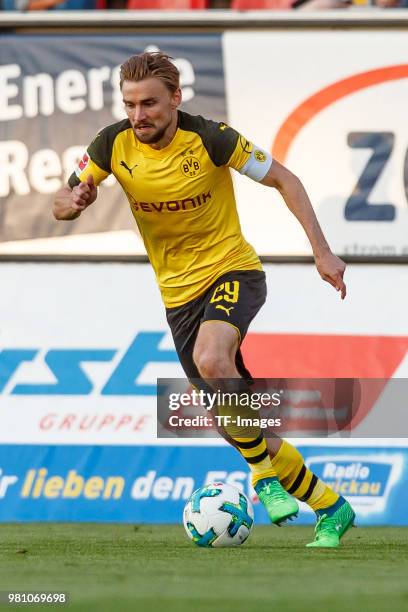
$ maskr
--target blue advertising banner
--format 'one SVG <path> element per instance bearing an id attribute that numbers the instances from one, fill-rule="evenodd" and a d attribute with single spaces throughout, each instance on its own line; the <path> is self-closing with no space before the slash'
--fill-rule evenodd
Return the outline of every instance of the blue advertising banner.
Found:
<path id="1" fill-rule="evenodd" d="M 33 446 L 2 445 L 0 449 L 0 521 L 79 521 L 171 523 L 180 522 L 185 502 L 194 490 L 208 482 L 223 481 L 234 485 L 246 492 L 255 503 L 255 518 L 258 523 L 268 523 L 266 513 L 254 497 L 245 463 L 234 450 L 228 447 L 182 446 Z M 348 498 L 357 512 L 357 523 L 361 525 L 408 525 L 406 509 L 408 501 L 408 448 L 339 447 L 305 446 L 300 448 L 308 466 L 336 490 Z M 297 524 L 312 524 L 315 516 L 303 503 Z"/>

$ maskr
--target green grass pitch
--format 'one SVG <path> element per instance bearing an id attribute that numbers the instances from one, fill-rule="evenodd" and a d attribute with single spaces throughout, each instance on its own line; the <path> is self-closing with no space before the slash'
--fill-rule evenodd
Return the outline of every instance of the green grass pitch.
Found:
<path id="1" fill-rule="evenodd" d="M 188 541 L 181 526 L 140 526 L 109 524 L 1 524 L 0 529 L 0 590 L 39 591 L 66 591 L 70 598 L 70 605 L 58 608 L 76 611 L 113 611 L 214 612 L 288 612 L 344 612 L 361 611 L 396 612 L 408 610 L 408 528 L 357 528 L 345 535 L 342 548 L 331 550 L 309 550 L 303 545 L 312 539 L 312 527 L 292 527 L 256 526 L 251 537 L 245 545 L 237 549 L 200 549 Z"/>

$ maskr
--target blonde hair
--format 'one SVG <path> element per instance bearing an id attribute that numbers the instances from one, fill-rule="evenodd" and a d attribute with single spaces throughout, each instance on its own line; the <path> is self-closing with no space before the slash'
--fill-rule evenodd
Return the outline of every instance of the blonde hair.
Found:
<path id="1" fill-rule="evenodd" d="M 171 57 L 161 52 L 144 52 L 146 53 L 132 56 L 120 66 L 120 86 L 121 90 L 124 80 L 137 82 L 150 77 L 159 78 L 172 94 L 179 88 L 179 71 L 171 61 Z"/>

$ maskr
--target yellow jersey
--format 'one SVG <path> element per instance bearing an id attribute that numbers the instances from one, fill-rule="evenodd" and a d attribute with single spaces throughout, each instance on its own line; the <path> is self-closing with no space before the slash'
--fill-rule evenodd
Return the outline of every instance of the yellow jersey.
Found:
<path id="1" fill-rule="evenodd" d="M 229 126 L 178 111 L 178 126 L 172 141 L 164 148 L 157 150 L 138 141 L 128 119 L 106 127 L 97 136 L 88 148 L 76 171 L 70 176 L 69 183 L 71 189 L 92 174 L 96 186 L 112 172 L 125 192 L 158 282 L 164 303 L 167 308 L 177 307 L 201 295 L 220 275 L 233 270 L 263 270 L 260 261 L 253 248 L 242 235 L 229 167 L 240 171 L 252 161 L 262 165 L 267 172 L 267 155 Z"/>

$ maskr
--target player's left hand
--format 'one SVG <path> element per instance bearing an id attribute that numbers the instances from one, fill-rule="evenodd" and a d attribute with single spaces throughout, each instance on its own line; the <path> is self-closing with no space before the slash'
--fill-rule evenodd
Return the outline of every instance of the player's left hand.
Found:
<path id="1" fill-rule="evenodd" d="M 317 269 L 322 279 L 331 284 L 336 290 L 341 292 L 341 299 L 346 298 L 346 286 L 343 279 L 346 266 L 344 262 L 330 251 L 319 256 L 315 256 L 315 261 Z"/>

